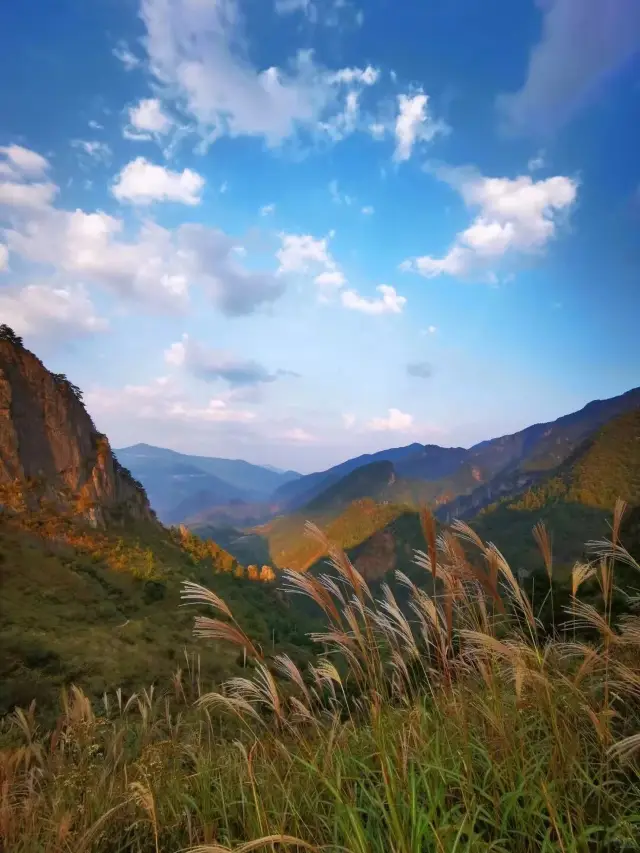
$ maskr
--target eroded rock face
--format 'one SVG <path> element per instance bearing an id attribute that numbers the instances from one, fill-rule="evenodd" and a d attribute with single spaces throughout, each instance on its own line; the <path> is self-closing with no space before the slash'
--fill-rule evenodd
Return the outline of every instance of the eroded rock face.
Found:
<path id="1" fill-rule="evenodd" d="M 98 528 L 137 520 L 157 523 L 143 488 L 114 458 L 107 438 L 98 432 L 72 385 L 62 377 L 52 374 L 34 354 L 18 344 L 0 338 L 0 487 L 6 495 L 24 493 L 27 499 L 44 499 L 60 509 L 82 516 Z"/>

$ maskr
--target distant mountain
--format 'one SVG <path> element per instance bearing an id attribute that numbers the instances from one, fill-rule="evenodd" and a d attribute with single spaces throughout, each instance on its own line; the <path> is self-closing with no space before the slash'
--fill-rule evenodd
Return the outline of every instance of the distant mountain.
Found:
<path id="1" fill-rule="evenodd" d="M 166 523 L 178 523 L 213 507 L 223 506 L 235 501 L 249 503 L 266 502 L 277 488 L 300 477 L 293 471 L 279 472 L 240 460 L 188 455 L 146 444 L 138 444 L 115 451 L 118 458 L 146 488 L 152 504 L 160 519 Z"/>
<path id="2" fill-rule="evenodd" d="M 415 444 L 364 455 L 347 461 L 325 471 L 303 476 L 278 488 L 272 497 L 281 512 L 300 511 L 318 498 L 322 502 L 341 502 L 340 493 L 347 495 L 353 487 L 352 472 L 375 463 L 391 462 L 396 479 L 385 488 L 373 477 L 370 492 L 357 495 L 392 501 L 425 502 L 447 505 L 451 515 L 472 514 L 501 496 L 534 482 L 546 472 L 558 466 L 586 438 L 610 419 L 640 405 L 640 387 L 608 400 L 593 401 L 580 410 L 551 422 L 533 425 L 517 433 L 481 442 L 468 449 Z M 385 476 L 391 479 L 390 468 Z"/>
<path id="3" fill-rule="evenodd" d="M 551 535 L 553 555 L 559 582 L 566 578 L 574 561 L 585 557 L 584 548 L 586 541 L 608 536 L 615 501 L 620 497 L 630 505 L 621 532 L 623 541 L 636 557 L 640 559 L 640 407 L 613 418 L 582 443 L 557 467 L 540 475 L 535 484 L 484 509 L 469 522 L 484 540 L 496 542 L 512 567 L 527 573 L 543 570 L 542 558 L 532 535 L 532 528 L 540 520 L 544 521 Z M 413 560 L 414 550 L 426 548 L 417 513 L 406 510 L 351 549 L 350 556 L 356 566 L 368 580 L 374 582 L 384 577 L 396 592 L 396 586 L 390 573 L 397 568 L 417 579 L 420 573 Z M 327 571 L 323 559 L 309 567 L 309 571 Z M 640 588 L 640 576 L 632 572 L 631 588 Z"/>
<path id="4" fill-rule="evenodd" d="M 365 454 L 346 461 L 324 471 L 302 476 L 295 480 L 279 487 L 273 494 L 273 499 L 281 512 L 293 511 L 305 505 L 322 492 L 356 469 L 378 462 L 390 462 L 401 466 L 403 472 L 411 467 L 411 460 L 416 460 L 416 464 L 424 469 L 424 458 L 427 447 L 433 449 L 429 458 L 433 460 L 434 470 L 437 477 L 454 468 L 453 460 L 456 452 L 466 453 L 463 448 L 440 448 L 436 446 L 425 446 L 415 443 L 405 447 L 389 449 L 372 454 Z M 404 462 L 409 468 L 403 467 Z"/>

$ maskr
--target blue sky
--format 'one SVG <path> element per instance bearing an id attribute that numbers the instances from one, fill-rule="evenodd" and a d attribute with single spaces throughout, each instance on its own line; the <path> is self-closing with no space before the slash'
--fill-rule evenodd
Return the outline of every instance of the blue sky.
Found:
<path id="1" fill-rule="evenodd" d="M 58 0 L 54 16 L 49 2 L 3 4 L 0 20 L 0 286 L 0 320 L 13 326 L 49 366 L 83 388 L 89 411 L 115 447 L 139 441 L 311 472 L 356 454 L 417 441 L 463 446 L 549 419 L 640 384 L 637 330 L 640 305 L 640 7 L 635 0 L 450 0 L 430 3 L 393 0 Z"/>

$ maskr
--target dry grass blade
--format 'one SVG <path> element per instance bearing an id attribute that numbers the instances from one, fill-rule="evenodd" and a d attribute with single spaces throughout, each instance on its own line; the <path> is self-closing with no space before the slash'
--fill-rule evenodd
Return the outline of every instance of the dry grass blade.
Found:
<path id="1" fill-rule="evenodd" d="M 612 528 L 612 539 L 613 543 L 617 543 L 619 539 L 620 528 L 624 516 L 629 505 L 621 498 L 617 498 L 614 508 Z"/>
<path id="2" fill-rule="evenodd" d="M 292 836 L 284 835 L 270 835 L 244 844 L 233 848 L 226 847 L 215 845 L 202 845 L 185 849 L 184 853 L 250 853 L 268 845 L 279 844 L 283 844 L 289 846 L 296 846 L 303 849 L 313 851 L 317 851 L 322 849 L 314 845 Z"/>
<path id="3" fill-rule="evenodd" d="M 605 559 L 610 558 L 627 565 L 640 571 L 640 565 L 622 545 L 604 539 L 602 540 L 591 540 L 586 543 L 587 549 L 591 551 L 594 555 Z"/>
<path id="4" fill-rule="evenodd" d="M 575 598 L 581 585 L 593 576 L 595 572 L 595 568 L 589 563 L 576 562 L 573 567 L 571 573 L 572 595 Z"/>
<path id="5" fill-rule="evenodd" d="M 640 733 L 636 733 L 615 743 L 609 748 L 608 753 L 612 756 L 619 758 L 622 761 L 626 761 L 633 757 L 640 748 Z"/>
<path id="6" fill-rule="evenodd" d="M 305 595 L 314 601 L 323 611 L 336 625 L 341 626 L 342 622 L 339 612 L 328 590 L 318 579 L 307 573 L 296 572 L 292 570 L 285 570 L 284 577 L 287 591 L 291 590 Z"/>
<path id="7" fill-rule="evenodd" d="M 480 550 L 484 552 L 485 550 L 485 544 L 476 532 L 465 522 L 459 519 L 455 519 L 451 526 L 451 528 L 459 538 L 465 540 L 474 545 Z"/>
<path id="8" fill-rule="evenodd" d="M 217 693 L 210 693 L 202 695 L 197 701 L 196 705 L 206 708 L 219 707 L 230 711 L 240 717 L 244 714 L 249 716 L 262 725 L 265 725 L 265 721 L 249 702 L 239 697 L 232 697 Z"/>
<path id="9" fill-rule="evenodd" d="M 306 684 L 305 684 L 300 670 L 289 656 L 285 654 L 274 656 L 274 663 L 280 672 L 287 677 L 294 683 L 295 683 L 303 694 L 309 705 L 310 703 L 310 698 Z"/>
<path id="10" fill-rule="evenodd" d="M 569 607 L 565 608 L 566 612 L 574 616 L 576 628 L 596 629 L 604 639 L 605 638 L 609 641 L 615 642 L 619 640 L 619 636 L 613 630 L 605 618 L 591 605 L 585 602 L 578 600 L 574 600 L 573 604 Z"/>
<path id="11" fill-rule="evenodd" d="M 223 599 L 210 590 L 201 585 L 191 581 L 183 581 L 182 585 L 181 598 L 188 604 L 192 603 L 207 604 L 211 606 L 233 620 L 233 615 L 230 609 Z"/>
<path id="12" fill-rule="evenodd" d="M 196 617 L 194 625 L 194 634 L 200 638 L 226 641 L 239 647 L 246 650 L 254 658 L 260 660 L 263 656 L 256 648 L 244 632 L 238 627 L 225 622 L 207 617 Z"/>
<path id="13" fill-rule="evenodd" d="M 543 521 L 538 521 L 532 531 L 534 539 L 542 555 L 546 571 L 550 581 L 552 578 L 553 561 L 552 552 L 552 542 L 551 537 Z"/>

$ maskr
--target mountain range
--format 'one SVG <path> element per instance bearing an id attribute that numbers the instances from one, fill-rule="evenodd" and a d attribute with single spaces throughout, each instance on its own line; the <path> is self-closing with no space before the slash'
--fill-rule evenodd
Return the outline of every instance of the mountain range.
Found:
<path id="1" fill-rule="evenodd" d="M 270 513 L 269 500 L 277 489 L 299 478 L 299 474 L 293 471 L 281 471 L 270 467 L 254 465 L 243 460 L 188 455 L 141 443 L 116 450 L 117 457 L 144 486 L 159 519 L 167 524 L 175 524 L 208 511 L 208 519 L 217 518 L 216 509 L 221 508 L 219 515 L 222 519 L 231 518 L 237 523 L 250 523 Z"/>
<path id="2" fill-rule="evenodd" d="M 235 460 L 186 455 L 142 443 L 112 452 L 108 438 L 97 430 L 82 401 L 82 392 L 64 376 L 50 372 L 10 329 L 0 328 L 0 712 L 31 701 L 52 702 L 61 684 L 80 679 L 98 696 L 107 685 L 138 686 L 149 671 L 166 678 L 174 669 L 175 648 L 191 648 L 190 618 L 178 609 L 180 582 L 195 579 L 223 597 L 255 637 L 301 661 L 309 659 L 308 637 L 315 617 L 278 592 L 278 569 L 326 572 L 324 546 L 305 534 L 305 522 L 312 521 L 348 552 L 357 568 L 374 585 L 384 580 L 402 600 L 394 568 L 421 580 L 412 557 L 425 546 L 417 508 L 430 503 L 442 529 L 455 517 L 465 517 L 484 538 L 497 543 L 511 564 L 529 574 L 541 566 L 531 534 L 532 526 L 542 518 L 551 530 L 559 579 L 582 554 L 584 541 L 604 536 L 617 497 L 631 504 L 625 535 L 636 546 L 640 537 L 640 388 L 608 400 L 594 401 L 575 413 L 464 449 L 415 444 L 356 457 L 330 469 L 305 476 Z M 202 672 L 212 679 L 238 672 L 242 664 L 214 643 L 202 658 Z"/>

